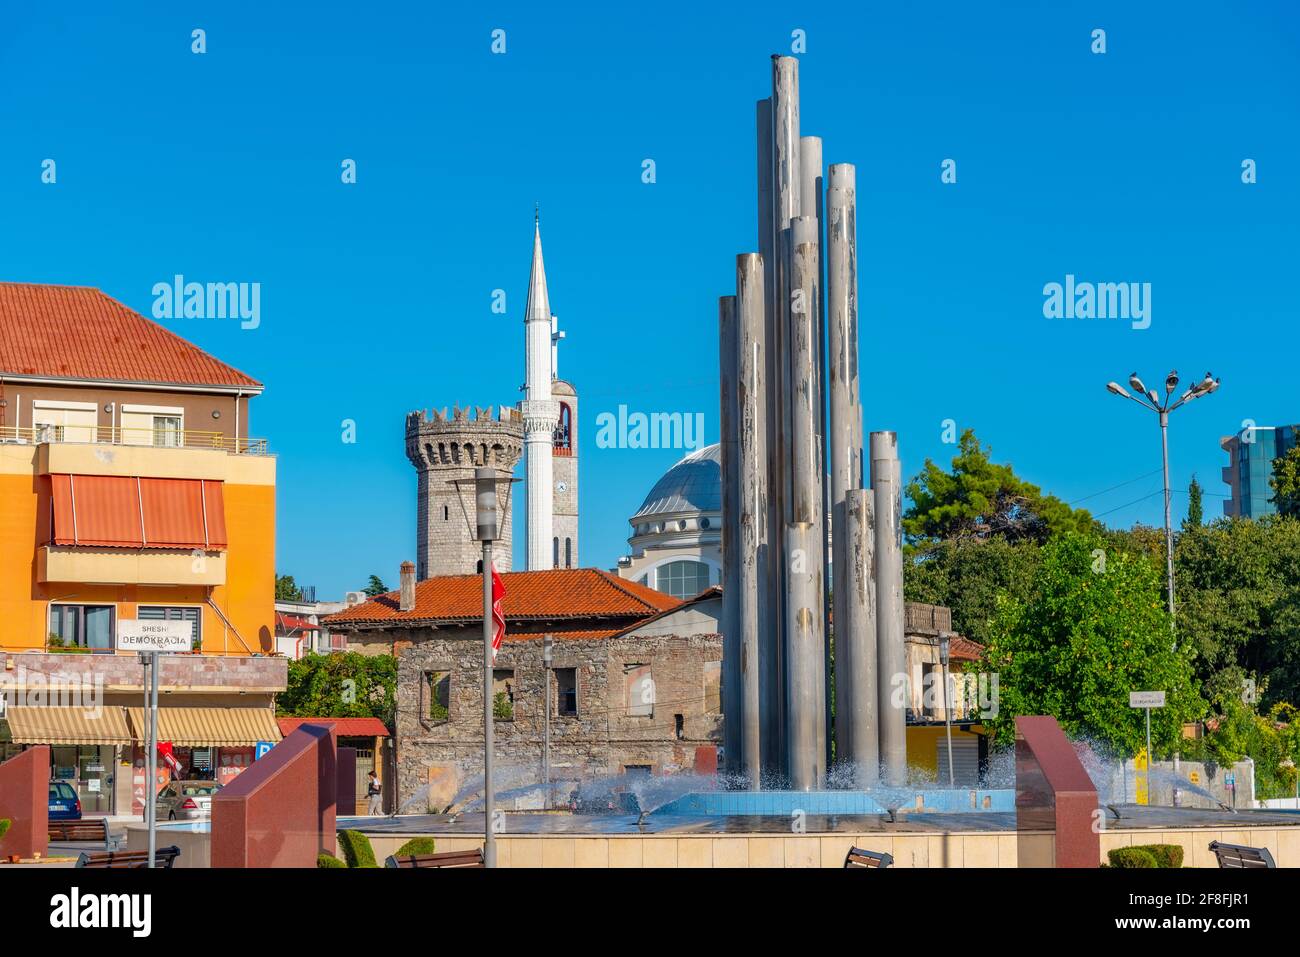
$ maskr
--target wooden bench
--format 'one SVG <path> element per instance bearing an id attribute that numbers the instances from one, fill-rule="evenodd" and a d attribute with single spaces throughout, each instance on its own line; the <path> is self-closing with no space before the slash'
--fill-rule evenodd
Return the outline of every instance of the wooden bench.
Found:
<path id="1" fill-rule="evenodd" d="M 1235 869 L 1276 868 L 1275 860 L 1267 848 L 1258 848 L 1249 846 L 1228 844 L 1213 840 L 1209 845 L 1209 849 L 1215 853 L 1220 868 Z"/>
<path id="2" fill-rule="evenodd" d="M 48 821 L 48 841 L 53 842 L 102 842 L 108 851 L 115 850 L 120 841 L 112 836 L 107 819 L 98 818 L 73 821 Z"/>
<path id="3" fill-rule="evenodd" d="M 886 868 L 892 866 L 893 862 L 892 854 L 872 852 L 856 847 L 851 847 L 845 859 L 844 868 Z"/>
<path id="4" fill-rule="evenodd" d="M 428 854 L 400 856 L 390 855 L 385 862 L 386 868 L 449 868 L 472 867 L 481 868 L 485 866 L 481 848 L 468 850 Z"/>
<path id="5" fill-rule="evenodd" d="M 76 864 L 76 868 L 90 868 L 101 869 L 108 868 L 139 869 L 146 868 L 148 863 L 148 850 L 135 851 L 82 852 Z M 155 849 L 155 868 L 171 869 L 180 853 L 179 846 L 169 846 Z"/>

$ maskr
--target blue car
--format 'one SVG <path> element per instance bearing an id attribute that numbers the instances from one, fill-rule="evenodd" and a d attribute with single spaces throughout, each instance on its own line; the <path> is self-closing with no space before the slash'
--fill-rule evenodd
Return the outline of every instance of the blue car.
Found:
<path id="1" fill-rule="evenodd" d="M 75 789 L 69 784 L 63 781 L 50 781 L 49 786 L 48 816 L 51 821 L 81 820 L 82 816 L 82 806 Z"/>

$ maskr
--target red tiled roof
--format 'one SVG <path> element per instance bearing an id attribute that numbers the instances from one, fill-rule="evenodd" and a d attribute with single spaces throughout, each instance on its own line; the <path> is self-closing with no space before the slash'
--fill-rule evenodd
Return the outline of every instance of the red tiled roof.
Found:
<path id="1" fill-rule="evenodd" d="M 983 645 L 961 636 L 953 636 L 950 642 L 949 653 L 951 659 L 956 660 L 978 661 L 982 659 L 985 649 Z"/>
<path id="2" fill-rule="evenodd" d="M 261 388 L 261 384 L 99 290 L 86 287 L 0 282 L 0 376 L 13 375 L 136 383 Z"/>
<path id="3" fill-rule="evenodd" d="M 330 717 L 318 718 L 280 717 L 276 719 L 282 735 L 287 736 L 303 724 L 334 723 L 337 736 L 377 737 L 381 736 L 385 737 L 389 736 L 389 731 L 382 721 L 373 717 L 350 717 L 336 718 Z"/>
<path id="4" fill-rule="evenodd" d="M 277 629 L 286 631 L 293 630 L 308 631 L 319 630 L 320 626 L 312 622 L 307 617 L 286 613 L 276 612 L 276 623 Z"/>
<path id="5" fill-rule="evenodd" d="M 502 607 L 508 622 L 643 618 L 678 607 L 682 602 L 666 594 L 598 569 L 558 569 L 554 570 L 502 573 L 506 593 Z M 352 624 L 397 625 L 421 622 L 442 623 L 481 621 L 483 610 L 482 576 L 475 575 L 432 577 L 416 584 L 415 608 L 407 613 L 399 611 L 399 591 L 393 591 L 323 618 L 321 623 L 333 627 Z"/>

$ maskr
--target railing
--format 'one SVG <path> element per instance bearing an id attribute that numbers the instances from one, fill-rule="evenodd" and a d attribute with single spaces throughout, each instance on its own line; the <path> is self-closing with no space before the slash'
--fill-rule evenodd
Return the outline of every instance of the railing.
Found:
<path id="1" fill-rule="evenodd" d="M 185 430 L 166 428 L 141 428 L 50 424 L 23 428 L 0 425 L 0 444 L 35 444 L 60 443 L 105 444 L 165 448 L 226 451 L 235 454 L 266 455 L 268 451 L 267 439 L 232 437 L 221 431 Z"/>

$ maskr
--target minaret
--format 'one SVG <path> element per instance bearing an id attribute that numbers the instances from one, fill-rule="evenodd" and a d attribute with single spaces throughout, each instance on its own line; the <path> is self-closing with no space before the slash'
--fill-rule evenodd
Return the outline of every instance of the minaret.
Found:
<path id="1" fill-rule="evenodd" d="M 525 320 L 526 365 L 525 400 L 519 405 L 524 418 L 526 501 L 526 569 L 531 570 L 552 569 L 556 564 L 553 547 L 553 445 L 555 431 L 559 421 L 559 404 L 553 399 L 552 384 L 554 362 L 553 343 L 553 323 L 549 303 L 540 236 L 539 216 L 536 212 L 532 261 Z"/>

